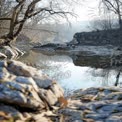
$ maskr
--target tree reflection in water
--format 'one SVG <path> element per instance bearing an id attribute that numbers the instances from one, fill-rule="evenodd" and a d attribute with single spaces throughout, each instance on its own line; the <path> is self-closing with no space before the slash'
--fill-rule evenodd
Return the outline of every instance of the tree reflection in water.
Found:
<path id="1" fill-rule="evenodd" d="M 113 70 L 109 68 L 108 70 L 108 68 L 104 69 L 99 69 L 101 68 L 98 69 L 94 68 L 93 70 L 92 68 L 91 74 L 95 77 L 101 77 L 102 78 L 100 82 L 101 86 L 107 86 L 105 87 L 110 86 L 114 86 L 116 79 L 117 73 L 118 75 L 119 70 L 114 70 L 116 69 Z"/>
<path id="2" fill-rule="evenodd" d="M 23 57 L 20 58 L 22 59 L 18 59 L 26 63 L 28 63 L 28 62 L 33 65 L 37 67 L 37 68 L 42 70 L 43 72 L 47 74 L 52 78 L 55 80 L 61 80 L 69 78 L 71 75 L 71 71 L 67 69 L 67 65 L 72 62 L 71 58 L 67 56 L 61 55 L 63 56 L 56 56 L 58 55 L 50 56 L 44 55 L 38 52 L 30 51 L 28 54 Z"/>
<path id="3" fill-rule="evenodd" d="M 62 55 L 44 55 L 39 52 L 35 52 L 31 51 L 30 52 L 20 59 L 18 59 L 22 61 L 33 65 L 34 63 L 38 69 L 42 69 L 41 70 L 52 78 L 58 81 L 65 90 L 66 94 L 68 94 L 72 93 L 73 90 L 75 90 L 83 88 L 94 87 L 109 86 L 113 86 L 115 82 L 116 78 L 117 70 L 113 70 L 109 68 L 104 69 L 97 66 L 97 68 L 92 68 L 95 67 L 96 63 L 98 63 L 100 62 L 96 62 L 96 58 L 88 60 L 88 58 L 86 58 L 87 60 L 85 61 L 85 57 L 80 59 L 81 62 L 80 66 L 78 66 L 74 65 L 72 58 L 68 57 L 70 56 Z M 82 65 L 82 61 L 81 59 L 83 59 L 83 67 Z M 85 67 L 85 63 L 86 61 L 86 65 Z M 120 79 L 122 79 L 121 76 Z M 94 61 L 95 63 L 93 63 Z M 101 61 L 101 58 L 100 59 Z"/>

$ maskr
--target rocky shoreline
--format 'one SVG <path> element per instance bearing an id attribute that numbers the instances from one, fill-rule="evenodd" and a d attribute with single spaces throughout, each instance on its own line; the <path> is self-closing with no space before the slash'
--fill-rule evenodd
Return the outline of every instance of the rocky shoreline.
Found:
<path id="1" fill-rule="evenodd" d="M 55 107 L 55 106 L 59 107 L 58 102 L 59 104 L 58 99 L 61 97 L 63 97 L 63 93 L 64 95 L 62 88 L 54 81 L 50 79 L 40 71 L 39 71 L 35 68 L 28 66 L 18 61 L 12 60 L 10 61 L 1 61 L 0 64 L 0 122 L 8 121 L 11 120 L 11 122 L 19 119 L 24 122 L 25 121 L 29 118 L 29 119 L 34 118 L 34 121 L 39 122 L 38 119 L 37 114 L 40 118 L 41 115 L 42 117 L 46 114 L 47 110 L 50 114 L 53 114 L 48 111 L 56 108 Z M 44 118 L 46 120 L 40 121 L 45 122 L 49 119 L 48 118 Z M 40 117 L 39 115 L 40 113 Z"/>
<path id="2" fill-rule="evenodd" d="M 96 46 L 100 45 L 98 46 L 106 45 L 121 46 L 122 44 L 121 39 L 122 41 L 122 34 L 121 36 L 122 31 L 119 29 L 113 29 L 111 30 L 100 30 L 88 32 L 79 32 L 74 34 L 73 39 L 69 44 L 85 45 L 91 45 L 89 46 L 93 45 Z"/>
<path id="3" fill-rule="evenodd" d="M 120 87 L 95 88 L 91 88 L 80 90 L 75 91 L 72 95 L 67 97 L 68 98 L 64 98 L 64 92 L 63 90 L 57 82 L 52 80 L 47 76 L 40 71 L 39 71 L 35 68 L 26 65 L 21 62 L 13 60 L 8 60 L 10 61 L 1 61 L 0 64 L 0 122 L 121 122 L 122 120 L 122 88 Z"/>

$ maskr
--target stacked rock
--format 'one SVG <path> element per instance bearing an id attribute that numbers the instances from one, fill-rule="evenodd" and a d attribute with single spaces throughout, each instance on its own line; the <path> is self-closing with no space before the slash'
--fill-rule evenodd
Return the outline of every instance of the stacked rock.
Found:
<path id="1" fill-rule="evenodd" d="M 45 75 L 40 71 L 35 68 L 31 67 L 26 65 L 21 62 L 13 60 L 9 60 L 11 61 L 1 61 L 0 64 L 0 122 L 5 119 L 7 120 L 11 119 L 14 121 L 19 118 L 20 119 L 24 121 L 28 118 L 24 117 L 24 113 L 30 112 L 32 116 L 32 111 L 37 112 L 40 114 L 48 110 L 48 111 L 55 108 L 57 106 L 58 100 L 59 97 L 63 96 L 64 93 L 62 89 L 56 82 L 56 81 L 51 80 L 48 76 Z M 35 117 L 36 119 L 34 120 L 39 122 L 39 120 Z M 42 115 L 42 118 L 44 118 L 45 121 L 42 122 L 46 122 L 45 118 Z M 44 119 L 40 120 L 42 121 Z"/>

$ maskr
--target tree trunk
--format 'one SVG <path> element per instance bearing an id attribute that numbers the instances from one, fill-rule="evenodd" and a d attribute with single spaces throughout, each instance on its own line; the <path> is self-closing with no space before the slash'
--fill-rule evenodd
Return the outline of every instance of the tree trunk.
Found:
<path id="1" fill-rule="evenodd" d="M 119 23 L 119 27 L 121 31 L 122 29 L 122 20 L 121 15 L 118 14 Z"/>
<path id="2" fill-rule="evenodd" d="M 117 86 L 119 84 L 119 80 L 121 71 L 119 71 L 116 77 L 116 81 L 114 85 Z"/>
<path id="3" fill-rule="evenodd" d="M 7 46 L 7 45 L 11 47 L 11 42 L 15 41 L 16 39 L 16 37 L 10 38 L 9 37 L 9 36 L 4 36 L 0 38 L 0 47 Z"/>

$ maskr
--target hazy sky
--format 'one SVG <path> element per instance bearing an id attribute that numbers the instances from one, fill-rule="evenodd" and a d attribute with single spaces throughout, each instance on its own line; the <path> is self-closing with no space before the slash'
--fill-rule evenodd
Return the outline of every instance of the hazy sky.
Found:
<path id="1" fill-rule="evenodd" d="M 73 7 L 74 12 L 79 16 L 77 19 L 78 20 L 89 20 L 89 15 L 92 14 L 97 14 L 98 6 L 98 4 L 99 0 L 79 0 L 78 4 L 76 4 L 74 3 L 71 7 L 70 5 L 71 10 Z M 47 1 L 49 0 L 42 0 L 42 3 L 41 1 L 40 6 L 47 7 L 45 6 L 49 6 L 50 3 L 48 2 L 51 0 Z"/>
<path id="2" fill-rule="evenodd" d="M 84 20 L 82 21 L 86 20 L 90 20 L 94 18 L 92 17 L 96 15 L 97 17 L 98 13 L 98 1 L 100 0 L 85 0 L 86 2 L 82 4 L 84 5 L 80 6 L 77 6 L 76 4 L 75 9 L 76 14 L 78 14 L 79 18 L 78 16 L 77 20 Z"/>

